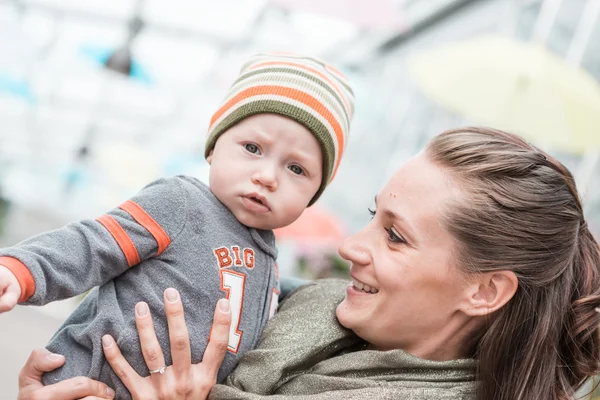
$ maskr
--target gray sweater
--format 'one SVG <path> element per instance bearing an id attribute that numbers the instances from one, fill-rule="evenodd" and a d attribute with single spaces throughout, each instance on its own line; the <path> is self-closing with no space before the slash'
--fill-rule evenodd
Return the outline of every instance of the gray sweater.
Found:
<path id="1" fill-rule="evenodd" d="M 163 290 L 172 286 L 181 293 L 191 340 L 192 362 L 200 362 L 205 349 L 216 302 L 227 295 L 231 301 L 233 320 L 229 351 L 219 373 L 219 382 L 232 371 L 243 354 L 256 346 L 263 328 L 276 308 L 279 286 L 275 261 L 276 251 L 273 232 L 249 228 L 241 224 L 225 206 L 217 200 L 207 186 L 193 178 L 180 176 L 156 181 L 146 187 L 129 201 L 96 220 L 85 220 L 70 224 L 63 228 L 36 236 L 10 248 L 0 250 L 0 263 L 26 267 L 34 282 L 33 294 L 24 304 L 38 305 L 78 295 L 94 287 L 50 341 L 48 350 L 67 356 L 65 366 L 43 377 L 46 384 L 81 375 L 104 381 L 117 390 L 117 398 L 131 398 L 104 358 L 100 338 L 105 334 L 113 335 L 125 357 L 140 375 L 148 376 L 148 370 L 142 357 L 135 322 L 134 305 L 140 301 L 146 301 L 152 314 L 167 364 L 171 363 L 167 325 L 164 317 Z M 20 283 L 27 282 L 21 272 Z"/>

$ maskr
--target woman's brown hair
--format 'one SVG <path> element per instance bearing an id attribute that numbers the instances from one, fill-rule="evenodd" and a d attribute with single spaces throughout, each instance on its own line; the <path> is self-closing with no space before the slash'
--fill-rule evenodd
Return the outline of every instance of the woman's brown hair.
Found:
<path id="1" fill-rule="evenodd" d="M 564 400 L 572 398 L 576 389 L 589 377 L 598 372 L 600 359 L 599 313 L 594 310 L 600 305 L 600 248 L 585 223 L 581 202 L 572 174 L 559 162 L 515 135 L 487 128 L 465 128 L 445 132 L 433 139 L 426 151 L 430 159 L 445 169 L 462 188 L 467 200 L 448 206 L 445 224 L 458 243 L 457 258 L 465 273 L 477 273 L 504 270 L 514 271 L 518 279 L 518 288 L 512 299 L 489 318 L 473 353 L 478 360 L 479 398 L 483 400 L 536 400 L 543 399 Z"/>

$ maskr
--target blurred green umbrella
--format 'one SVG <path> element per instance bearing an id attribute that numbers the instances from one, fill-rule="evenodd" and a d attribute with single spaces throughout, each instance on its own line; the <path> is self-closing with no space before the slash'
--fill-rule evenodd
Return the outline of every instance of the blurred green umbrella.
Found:
<path id="1" fill-rule="evenodd" d="M 415 56 L 410 61 L 410 69 L 418 84 L 427 96 L 446 107 L 459 113 L 471 120 L 520 133 L 536 143 L 575 152 L 583 152 L 593 147 L 600 148 L 600 87 L 594 78 L 582 69 L 567 63 L 540 45 L 532 43 L 520 43 L 506 38 L 486 36 L 450 45 Z"/>

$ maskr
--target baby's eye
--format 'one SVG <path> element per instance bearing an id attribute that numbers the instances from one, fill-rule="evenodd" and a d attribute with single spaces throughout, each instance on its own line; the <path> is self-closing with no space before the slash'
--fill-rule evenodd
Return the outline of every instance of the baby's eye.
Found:
<path id="1" fill-rule="evenodd" d="M 245 149 L 249 152 L 253 154 L 260 154 L 260 150 L 259 150 L 258 146 L 252 143 L 249 143 L 245 144 Z"/>
<path id="2" fill-rule="evenodd" d="M 296 165 L 292 165 L 288 167 L 292 172 L 298 175 L 300 175 L 304 174 L 304 171 L 300 166 Z"/>

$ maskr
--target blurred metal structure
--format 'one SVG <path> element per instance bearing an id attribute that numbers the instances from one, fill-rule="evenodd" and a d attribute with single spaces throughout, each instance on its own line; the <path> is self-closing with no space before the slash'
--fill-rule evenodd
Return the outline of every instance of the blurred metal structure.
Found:
<path id="1" fill-rule="evenodd" d="M 425 96 L 408 74 L 408 61 L 411 56 L 447 45 L 489 34 L 502 35 L 521 42 L 531 40 L 535 30 L 538 39 L 546 37 L 546 46 L 556 57 L 567 58 L 567 53 L 576 54 L 572 46 L 586 35 L 587 51 L 579 52 L 580 64 L 596 81 L 600 80 L 600 23 L 592 24 L 590 15 L 597 5 L 598 0 L 572 0 L 553 4 L 532 0 L 491 0 L 470 3 L 428 27 L 402 40 L 394 39 L 398 46 L 389 46 L 374 60 L 370 60 L 363 70 L 365 74 L 361 87 L 371 94 L 363 104 L 359 92 L 357 109 L 370 114 L 369 121 L 361 119 L 357 121 L 345 161 L 352 160 L 341 168 L 338 179 L 347 183 L 352 178 L 360 183 L 361 191 L 375 193 L 394 170 L 424 145 L 428 139 L 446 129 L 478 122 L 435 103 Z M 584 157 L 559 146 L 544 146 L 576 174 L 582 190 L 589 224 L 596 234 L 600 236 L 600 182 L 597 178 L 599 166 L 592 151 Z M 344 206 L 346 215 L 358 215 L 371 203 L 367 196 L 347 196 L 341 190 L 327 193 L 326 200 L 336 198 L 332 202 L 339 209 Z M 369 219 L 364 210 L 362 221 L 352 226 L 355 230 Z M 373 170 L 379 171 L 381 179 L 373 179 Z M 447 72 L 443 63 L 439 65 L 440 74 Z M 595 141 L 598 134 L 592 129 L 589 133 Z M 459 82 L 452 90 L 460 90 Z M 545 15 L 540 15 L 543 6 Z"/>
<path id="2" fill-rule="evenodd" d="M 227 0 L 219 2 L 180 0 L 167 3 L 158 0 L 86 1 L 56 0 L 14 0 L 0 2 L 0 74 L 18 83 L 29 95 L 19 97 L 0 85 L 0 116 L 4 124 L 0 134 L 0 180 L 8 196 L 16 201 L 50 209 L 71 217 L 78 217 L 103 210 L 141 187 L 152 174 L 135 172 L 152 164 L 155 176 L 178 170 L 164 167 L 201 153 L 204 133 L 210 114 L 246 57 L 255 52 L 276 50 L 316 54 L 346 65 L 344 57 L 356 48 L 373 49 L 392 34 L 408 29 L 455 0 L 411 1 L 378 0 L 387 4 L 383 10 L 396 12 L 397 25 L 365 27 L 356 21 L 332 17 L 324 12 L 303 12 L 304 3 L 261 0 Z M 134 57 L 146 70 L 149 79 L 143 83 L 131 76 Z M 134 159 L 148 159 L 141 166 L 115 159 L 118 155 L 127 158 L 127 149 L 136 149 Z M 120 174 L 132 175 L 125 186 L 112 178 Z M 201 175 L 205 165 L 198 163 L 192 167 Z M 352 7 L 353 2 L 337 2 L 337 7 Z M 114 164 L 125 165 L 127 170 L 115 170 Z M 101 68 L 102 64 L 119 74 Z M 102 60 L 102 53 L 111 55 Z"/>
<path id="3" fill-rule="evenodd" d="M 413 84 L 407 70 L 407 56 L 419 51 L 484 33 L 497 33 L 528 41 L 534 33 L 547 37 L 548 48 L 560 56 L 579 63 L 597 79 L 600 75 L 600 34 L 593 16 L 597 11 L 598 0 L 541 1 L 535 0 L 377 0 L 381 10 L 397 10 L 396 23 L 377 24 L 351 20 L 351 12 L 338 13 L 346 19 L 332 17 L 331 9 L 306 11 L 307 3 L 296 9 L 292 0 L 225 0 L 217 2 L 185 0 L 166 2 L 158 0 L 5 0 L 0 2 L 0 116 L 0 183 L 7 198 L 20 207 L 38 208 L 65 220 L 95 215 L 118 203 L 156 176 L 183 173 L 206 176 L 207 167 L 201 156 L 205 130 L 212 112 L 248 55 L 262 51 L 291 51 L 315 54 L 329 60 L 349 75 L 356 89 L 358 101 L 352 136 L 339 174 L 321 201 L 355 231 L 369 219 L 366 210 L 379 186 L 398 165 L 421 148 L 426 139 L 446 128 L 471 122 L 427 100 Z M 132 61 L 122 75 L 101 67 L 105 63 L 112 65 L 121 54 Z M 592 205 L 599 203 L 600 191 L 593 183 L 588 192 Z M 353 6 L 353 1 L 324 0 L 313 4 Z M 578 157 L 565 153 L 561 158 L 575 169 L 580 163 Z M 134 75 L 134 65 L 143 69 Z M 109 63 L 106 54 L 114 55 Z"/>

